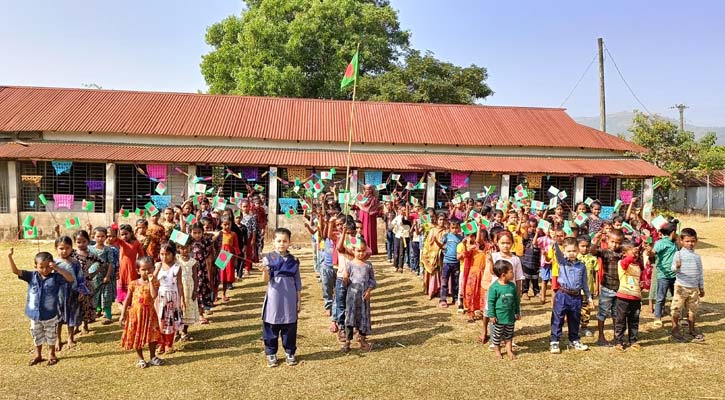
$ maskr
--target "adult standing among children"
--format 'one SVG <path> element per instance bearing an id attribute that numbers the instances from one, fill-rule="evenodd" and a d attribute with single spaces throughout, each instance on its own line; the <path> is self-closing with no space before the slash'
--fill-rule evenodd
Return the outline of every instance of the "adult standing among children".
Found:
<path id="1" fill-rule="evenodd" d="M 357 219 L 362 222 L 362 236 L 374 255 L 378 255 L 377 236 L 377 219 L 380 214 L 381 207 L 378 197 L 378 193 L 372 185 L 368 184 L 363 186 L 363 194 L 365 201 L 356 205 L 355 207 L 357 211 Z"/>

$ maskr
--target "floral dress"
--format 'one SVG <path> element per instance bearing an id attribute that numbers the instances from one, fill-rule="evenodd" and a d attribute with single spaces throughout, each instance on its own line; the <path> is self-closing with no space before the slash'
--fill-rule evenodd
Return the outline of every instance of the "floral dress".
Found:
<path id="1" fill-rule="evenodd" d="M 177 263 L 180 267 L 182 271 L 182 276 L 183 294 L 186 306 L 183 313 L 183 324 L 188 325 L 196 324 L 200 320 L 199 308 L 197 298 L 193 298 L 195 284 L 194 267 L 198 265 L 196 260 L 192 258 L 186 261 L 177 258 Z"/>
<path id="2" fill-rule="evenodd" d="M 152 225 L 148 227 L 146 232 L 146 236 L 148 243 L 145 249 L 146 255 L 150 257 L 155 261 L 159 261 L 160 245 L 164 240 L 166 236 L 166 232 L 163 226 L 159 225 Z"/>
<path id="3" fill-rule="evenodd" d="M 207 268 L 207 260 L 213 250 L 213 245 L 211 240 L 206 237 L 202 237 L 202 239 L 191 243 L 192 256 L 197 262 L 199 266 L 197 270 L 198 281 L 197 298 L 199 308 L 212 306 L 212 290 Z"/>
<path id="4" fill-rule="evenodd" d="M 130 283 L 128 289 L 128 294 L 131 298 L 131 303 L 127 312 L 121 342 L 121 347 L 126 350 L 140 349 L 149 343 L 156 343 L 162 341 L 157 313 L 154 307 L 154 300 L 151 295 L 149 282 L 142 282 L 135 280 Z"/>
<path id="5" fill-rule="evenodd" d="M 156 311 L 158 315 L 160 329 L 162 334 L 167 335 L 174 334 L 179 331 L 181 326 L 183 317 L 181 308 L 180 297 L 177 284 L 177 276 L 180 272 L 180 266 L 176 263 L 167 270 L 161 266 L 157 278 L 159 282 L 159 288 L 158 295 L 156 299 Z M 159 262 L 156 266 L 160 266 Z"/>
<path id="6" fill-rule="evenodd" d="M 88 292 L 87 294 L 79 294 L 78 301 L 80 308 L 80 317 L 82 322 L 87 323 L 91 323 L 95 321 L 96 317 L 96 311 L 94 301 L 94 289 L 93 279 L 94 275 L 91 270 L 95 271 L 97 268 L 100 261 L 89 249 L 88 255 L 83 255 L 74 250 L 71 254 L 71 258 L 80 265 L 84 279 L 83 281 L 78 281 L 83 283 Z"/>
<path id="7" fill-rule="evenodd" d="M 99 262 L 95 264 L 95 269 L 92 265 L 90 271 L 93 276 L 92 282 L 93 282 L 94 293 L 93 298 L 96 309 L 105 309 L 112 306 L 115 299 L 116 292 L 115 287 L 114 248 L 105 246 L 101 250 L 95 247 L 91 247 L 87 250 L 96 257 Z M 104 279 L 110 268 L 111 270 L 110 279 L 108 283 L 104 283 Z"/>

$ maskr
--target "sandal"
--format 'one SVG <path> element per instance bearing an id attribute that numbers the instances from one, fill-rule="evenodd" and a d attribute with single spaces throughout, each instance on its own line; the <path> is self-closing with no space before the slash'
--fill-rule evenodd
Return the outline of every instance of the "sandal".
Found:
<path id="1" fill-rule="evenodd" d="M 702 333 L 698 333 L 690 336 L 693 336 L 692 342 L 699 343 L 704 342 L 705 339 L 703 334 Z"/>
<path id="2" fill-rule="evenodd" d="M 42 362 L 46 360 L 41 357 L 36 357 L 38 358 L 31 359 L 28 365 L 31 366 L 33 366 Z"/>
<path id="3" fill-rule="evenodd" d="M 163 364 L 163 360 L 157 357 L 153 357 L 150 361 L 149 364 L 155 366 L 159 366 Z"/>
<path id="4" fill-rule="evenodd" d="M 343 346 L 342 348 L 342 352 L 346 354 L 350 352 L 350 342 L 346 341 Z"/>
<path id="5" fill-rule="evenodd" d="M 598 341 L 597 340 L 596 345 L 600 347 L 605 347 L 610 348 L 613 346 L 611 342 L 604 340 L 606 341 Z"/>
<path id="6" fill-rule="evenodd" d="M 164 354 L 166 351 L 164 347 L 162 347 L 155 353 L 160 354 Z"/>
<path id="7" fill-rule="evenodd" d="M 209 320 L 202 318 L 201 320 L 200 318 L 199 324 L 201 325 L 205 325 L 209 324 Z"/>
<path id="8" fill-rule="evenodd" d="M 655 320 L 653 323 L 653 327 L 657 328 L 661 328 L 663 325 L 662 321 L 660 320 Z"/>
<path id="9" fill-rule="evenodd" d="M 136 367 L 142 369 L 147 367 L 149 365 L 144 361 L 146 360 L 138 360 L 136 364 Z"/>
<path id="10" fill-rule="evenodd" d="M 57 358 L 53 357 L 54 358 L 50 358 L 47 363 L 47 366 L 52 366 L 57 364 L 59 360 Z"/>
<path id="11" fill-rule="evenodd" d="M 110 319 L 104 319 L 104 322 L 103 320 L 102 325 L 109 325 L 113 323 L 114 322 Z"/>

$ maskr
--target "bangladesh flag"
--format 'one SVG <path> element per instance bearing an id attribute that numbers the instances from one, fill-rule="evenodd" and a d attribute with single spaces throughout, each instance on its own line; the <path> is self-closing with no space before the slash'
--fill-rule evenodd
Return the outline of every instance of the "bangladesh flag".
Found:
<path id="1" fill-rule="evenodd" d="M 461 228 L 462 232 L 466 235 L 474 234 L 477 233 L 479 228 L 477 223 L 473 220 L 461 224 Z"/>
<path id="2" fill-rule="evenodd" d="M 543 219 L 541 219 L 538 224 L 537 228 L 540 229 L 545 232 L 549 232 L 550 226 L 551 228 L 551 223 Z"/>
<path id="3" fill-rule="evenodd" d="M 195 215 L 193 214 L 188 214 L 190 215 L 186 218 L 186 222 L 189 224 L 195 224 L 197 221 L 197 219 Z"/>
<path id="4" fill-rule="evenodd" d="M 342 79 L 340 88 L 342 89 L 352 83 L 356 82 L 358 74 L 358 60 L 359 54 L 357 50 L 352 59 L 348 65 L 345 71 L 344 75 Z"/>
<path id="5" fill-rule="evenodd" d="M 170 240 L 171 240 L 182 246 L 186 245 L 187 242 L 189 238 L 189 235 L 175 229 L 176 230 L 173 230 L 170 236 Z"/>
<path id="6" fill-rule="evenodd" d="M 125 218 L 128 218 L 130 214 L 130 211 L 125 209 L 122 207 L 119 212 L 119 214 Z"/>
<path id="7" fill-rule="evenodd" d="M 216 260 L 215 261 L 215 265 L 220 269 L 225 269 L 230 262 L 233 256 L 232 253 L 222 250 L 221 250 Z"/>
<path id="8" fill-rule="evenodd" d="M 197 183 L 196 185 L 195 183 L 195 192 L 198 193 L 202 193 L 206 192 L 206 188 L 207 188 L 206 184 Z"/>
<path id="9" fill-rule="evenodd" d="M 576 217 L 574 221 L 578 226 L 580 226 L 587 221 L 588 217 L 587 215 L 583 213 L 579 213 Z"/>
<path id="10" fill-rule="evenodd" d="M 285 212 L 285 214 L 287 218 L 291 218 L 297 214 L 296 210 L 292 208 L 288 208 Z"/>
<path id="11" fill-rule="evenodd" d="M 260 192 L 264 191 L 264 187 L 258 184 L 255 184 L 253 188 L 254 188 L 255 191 Z"/>
<path id="12" fill-rule="evenodd" d="M 382 190 L 386 189 L 386 183 L 381 183 L 376 186 L 377 191 L 378 190 Z"/>
<path id="13" fill-rule="evenodd" d="M 28 228 L 35 227 L 36 220 L 35 219 L 32 215 L 27 215 L 24 220 L 23 225 L 23 227 Z"/>
<path id="14" fill-rule="evenodd" d="M 431 223 L 431 218 L 430 216 L 426 214 L 427 215 L 422 215 L 420 219 L 423 224 L 427 224 Z"/>
<path id="15" fill-rule="evenodd" d="M 65 222 L 67 230 L 68 229 L 76 229 L 80 228 L 80 221 L 78 217 L 69 217 L 71 218 L 67 218 Z"/>
<path id="16" fill-rule="evenodd" d="M 614 204 L 614 210 L 612 210 L 616 213 L 619 212 L 620 209 L 623 204 L 623 202 L 624 201 L 617 199 Z"/>
<path id="17" fill-rule="evenodd" d="M 82 209 L 85 211 L 93 211 L 95 207 L 95 202 L 91 201 L 88 201 L 84 199 L 82 202 Z"/>
<path id="18" fill-rule="evenodd" d="M 490 221 L 485 218 L 482 218 L 481 221 L 481 223 L 487 230 L 490 229 Z"/>
<path id="19" fill-rule="evenodd" d="M 38 238 L 38 234 L 37 227 L 33 226 L 28 226 L 24 227 L 24 239 L 36 239 Z"/>
<path id="20" fill-rule="evenodd" d="M 153 216 L 159 213 L 159 211 L 157 207 L 151 202 L 147 202 L 144 207 L 151 216 Z"/>
<path id="21" fill-rule="evenodd" d="M 135 215 L 142 217 L 145 215 L 146 211 L 145 209 L 136 208 L 134 214 L 135 212 Z"/>

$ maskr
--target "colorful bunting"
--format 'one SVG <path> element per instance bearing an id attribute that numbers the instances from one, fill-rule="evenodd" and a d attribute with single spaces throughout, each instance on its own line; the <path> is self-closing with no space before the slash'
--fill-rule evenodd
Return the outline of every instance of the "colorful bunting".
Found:
<path id="1" fill-rule="evenodd" d="M 165 179 L 167 175 L 167 165 L 159 164 L 146 164 L 146 171 L 149 178 L 160 179 Z M 177 166 L 177 171 L 184 173 Z"/>
<path id="2" fill-rule="evenodd" d="M 74 195 L 70 194 L 53 194 L 54 203 L 56 209 L 63 208 L 70 210 L 73 208 L 74 199 Z"/>
<path id="3" fill-rule="evenodd" d="M 85 182 L 89 192 L 91 192 L 104 191 L 105 181 L 101 180 L 86 180 Z"/>
<path id="4" fill-rule="evenodd" d="M 70 161 L 52 161 L 51 163 L 54 169 L 55 169 L 56 175 L 59 175 L 63 173 L 69 172 L 72 166 L 72 162 Z"/>

